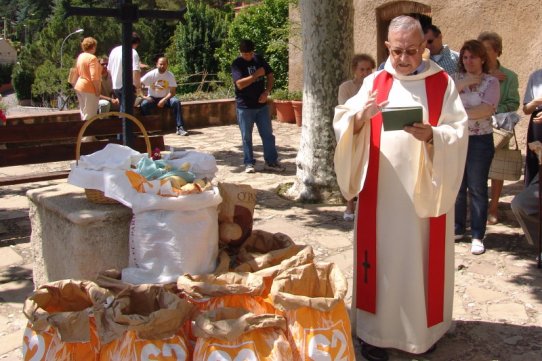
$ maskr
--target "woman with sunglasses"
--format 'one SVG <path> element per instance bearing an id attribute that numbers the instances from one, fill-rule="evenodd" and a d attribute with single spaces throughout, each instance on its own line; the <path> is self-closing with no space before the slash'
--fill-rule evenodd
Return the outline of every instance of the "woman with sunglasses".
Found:
<path id="1" fill-rule="evenodd" d="M 477 40 L 468 40 L 463 45 L 460 51 L 458 70 L 453 76 L 458 91 L 468 116 L 469 141 L 465 168 L 462 183 L 455 204 L 455 240 L 464 238 L 466 231 L 467 207 L 467 190 L 470 197 L 470 217 L 472 241 L 471 246 L 471 253 L 477 255 L 485 252 L 483 241 L 485 235 L 488 210 L 488 176 L 491 163 L 494 153 L 492 122 L 491 117 L 494 113 L 499 102 L 500 92 L 499 83 L 496 78 L 488 74 L 489 69 L 487 52 L 483 44 Z"/>

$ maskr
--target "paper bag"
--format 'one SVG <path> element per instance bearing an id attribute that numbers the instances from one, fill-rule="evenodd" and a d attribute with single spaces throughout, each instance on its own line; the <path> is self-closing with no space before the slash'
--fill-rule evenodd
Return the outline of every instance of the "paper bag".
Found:
<path id="1" fill-rule="evenodd" d="M 307 361 L 317 359 L 346 360 L 355 361 L 349 316 L 343 300 L 347 291 L 347 281 L 336 265 L 329 263 L 312 263 L 281 272 L 275 279 L 271 288 L 270 297 L 275 307 L 282 311 L 288 325 L 288 338 L 291 344 L 293 355 L 292 359 Z"/>
<path id="2" fill-rule="evenodd" d="M 110 293 L 93 282 L 87 281 L 64 280 L 41 285 L 30 297 L 25 300 L 23 311 L 28 320 L 28 324 L 23 336 L 23 360 L 98 360 L 99 356 L 100 344 L 97 327 L 92 312 L 106 304 Z"/>
<path id="3" fill-rule="evenodd" d="M 225 308 L 206 312 L 197 317 L 194 324 L 194 332 L 198 338 L 194 353 L 194 360 L 204 361 L 219 360 L 236 360 L 287 361 L 291 360 L 291 349 L 284 332 L 286 328 L 286 323 L 283 317 L 271 314 L 256 315 L 240 308 Z"/>

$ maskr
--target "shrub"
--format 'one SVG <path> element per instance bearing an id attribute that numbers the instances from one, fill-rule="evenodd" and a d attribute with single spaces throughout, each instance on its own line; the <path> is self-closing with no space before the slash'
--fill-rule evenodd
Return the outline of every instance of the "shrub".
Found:
<path id="1" fill-rule="evenodd" d="M 230 69 L 231 64 L 239 54 L 238 47 L 241 39 L 251 39 L 255 44 L 257 53 L 263 56 L 274 71 L 275 84 L 276 88 L 286 88 L 288 76 L 288 29 L 289 25 L 288 8 L 289 0 L 263 0 L 260 4 L 248 7 L 241 11 L 232 22 L 227 37 L 215 55 L 220 62 L 220 79 L 227 84 L 232 84 Z"/>
<path id="2" fill-rule="evenodd" d="M 0 84 L 4 84 L 12 82 L 11 81 L 11 76 L 13 69 L 14 65 L 12 64 L 0 64 Z"/>
<path id="3" fill-rule="evenodd" d="M 34 76 L 32 72 L 16 67 L 14 71 L 13 78 L 13 86 L 15 89 L 16 95 L 19 100 L 31 99 L 32 95 L 31 90 L 32 84 L 34 80 Z"/>
<path id="4" fill-rule="evenodd" d="M 167 50 L 167 54 L 171 65 L 169 69 L 176 76 L 180 92 L 192 92 L 196 90 L 208 90 L 208 81 L 216 81 L 219 68 L 219 62 L 214 56 L 215 50 L 221 47 L 223 40 L 226 36 L 228 27 L 233 17 L 233 10 L 227 5 L 222 11 L 211 7 L 202 1 L 190 0 L 186 2 L 187 10 L 185 16 L 186 24 L 179 24 L 176 29 L 171 44 Z M 189 79 L 182 78 L 189 77 Z"/>

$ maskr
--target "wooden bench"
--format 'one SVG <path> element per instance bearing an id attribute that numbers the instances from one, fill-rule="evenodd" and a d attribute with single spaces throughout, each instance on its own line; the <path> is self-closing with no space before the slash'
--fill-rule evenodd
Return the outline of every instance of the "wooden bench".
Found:
<path id="1" fill-rule="evenodd" d="M 40 122 L 7 124 L 0 133 L 0 144 L 5 144 L 5 149 L 0 149 L 0 167 L 25 165 L 72 160 L 76 160 L 76 148 L 78 135 L 85 122 L 79 121 L 66 121 L 62 122 Z M 84 131 L 84 136 L 105 137 L 106 139 L 80 143 L 80 155 L 89 154 L 102 149 L 109 143 L 122 143 L 115 136 L 122 133 L 122 123 L 121 119 L 122 113 L 112 112 L 97 116 L 99 120 L 91 123 Z M 69 169 L 60 171 L 35 173 L 13 176 L 5 176 L 0 178 L 0 186 L 40 181 L 66 178 L 69 173 Z M 147 116 L 139 119 L 148 133 L 152 134 L 148 137 L 152 149 L 158 148 L 164 150 L 164 139 L 162 134 L 153 134 L 162 132 L 162 121 L 159 116 Z M 146 143 L 139 129 L 134 124 L 133 129 L 136 136 L 132 148 L 141 152 L 146 152 Z"/>

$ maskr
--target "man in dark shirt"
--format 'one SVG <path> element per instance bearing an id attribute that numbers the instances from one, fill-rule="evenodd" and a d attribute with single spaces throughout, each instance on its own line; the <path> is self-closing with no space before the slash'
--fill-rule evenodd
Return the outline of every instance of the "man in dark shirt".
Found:
<path id="1" fill-rule="evenodd" d="M 255 173 L 253 152 L 252 135 L 254 124 L 256 124 L 263 143 L 265 169 L 277 171 L 284 170 L 278 161 L 278 157 L 267 102 L 268 97 L 274 82 L 272 69 L 264 59 L 254 53 L 254 43 L 249 40 L 241 40 L 239 49 L 241 54 L 231 65 L 231 72 L 235 87 L 238 123 L 241 131 L 243 145 L 245 173 Z"/>

